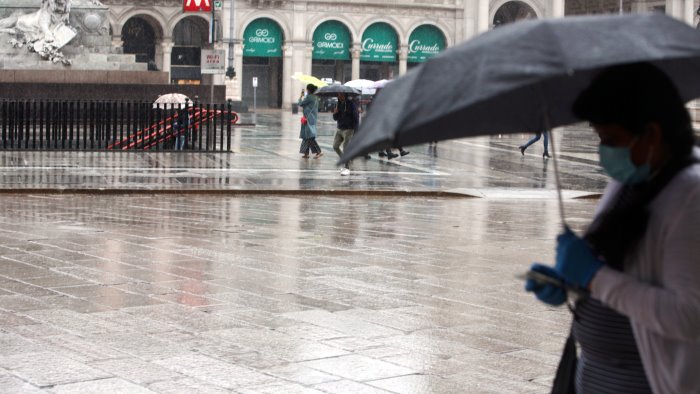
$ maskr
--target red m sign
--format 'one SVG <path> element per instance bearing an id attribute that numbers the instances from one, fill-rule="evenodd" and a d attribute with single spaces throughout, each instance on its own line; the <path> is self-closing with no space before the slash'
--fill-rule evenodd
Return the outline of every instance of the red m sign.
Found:
<path id="1" fill-rule="evenodd" d="M 211 12 L 212 6 L 210 0 L 183 0 L 183 8 L 184 12 Z"/>

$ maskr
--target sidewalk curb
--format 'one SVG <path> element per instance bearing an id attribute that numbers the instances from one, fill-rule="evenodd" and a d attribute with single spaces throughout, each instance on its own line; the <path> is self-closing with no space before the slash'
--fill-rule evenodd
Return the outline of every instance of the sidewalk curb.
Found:
<path id="1" fill-rule="evenodd" d="M 0 194 L 86 194 L 105 195 L 150 194 L 173 195 L 191 195 L 195 194 L 208 195 L 243 196 L 339 196 L 360 197 L 364 196 L 375 197 L 417 197 L 450 198 L 504 199 L 497 197 L 491 197 L 474 193 L 453 191 L 407 190 L 352 190 L 330 189 L 312 190 L 252 189 L 132 189 L 98 188 L 94 189 L 76 188 L 20 188 L 18 189 L 0 189 Z M 569 200 L 595 200 L 601 197 L 603 193 L 589 193 L 565 198 Z"/>
<path id="2" fill-rule="evenodd" d="M 392 197 L 425 197 L 448 198 L 480 198 L 479 196 L 443 191 L 418 191 L 396 190 L 339 190 L 335 189 L 325 190 L 266 190 L 262 189 L 254 190 L 219 189 L 106 189 L 102 188 L 94 189 L 68 188 L 19 188 L 17 189 L 0 189 L 0 194 L 85 194 L 108 195 L 147 194 L 190 195 L 194 194 L 211 195 L 242 196 L 263 196 L 267 195 L 272 196 L 365 196 Z"/>

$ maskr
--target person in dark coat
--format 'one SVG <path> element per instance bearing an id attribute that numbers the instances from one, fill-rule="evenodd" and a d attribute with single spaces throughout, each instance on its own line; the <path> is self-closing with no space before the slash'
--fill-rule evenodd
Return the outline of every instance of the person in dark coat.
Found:
<path id="1" fill-rule="evenodd" d="M 337 123 L 337 129 L 334 140 L 333 148 L 337 154 L 341 157 L 359 124 L 359 114 L 357 106 L 353 100 L 348 98 L 345 93 L 338 93 L 338 103 L 333 113 L 333 118 Z M 350 162 L 347 162 L 341 170 L 341 175 L 345 176 L 350 174 Z M 342 143 L 343 150 L 339 149 Z"/>

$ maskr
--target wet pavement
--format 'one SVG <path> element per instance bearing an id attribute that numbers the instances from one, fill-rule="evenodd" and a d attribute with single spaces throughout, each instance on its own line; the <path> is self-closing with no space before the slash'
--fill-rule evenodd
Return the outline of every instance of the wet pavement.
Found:
<path id="1" fill-rule="evenodd" d="M 409 147 L 410 155 L 392 160 L 380 159 L 375 153 L 370 160 L 358 159 L 353 162 L 353 171 L 349 177 L 341 177 L 336 163 L 338 158 L 331 146 L 335 130 L 330 113 L 321 113 L 318 141 L 325 154 L 321 159 L 300 159 L 298 134 L 299 116 L 287 112 L 271 111 L 257 115 L 257 126 L 243 126 L 235 128 L 232 153 L 56 152 L 0 152 L 0 190 L 37 189 L 62 191 L 100 189 L 130 191 L 175 190 L 179 191 L 260 192 L 323 191 L 328 192 L 451 192 L 481 195 L 504 190 L 534 193 L 554 189 L 553 161 L 542 159 L 542 140 L 531 147 L 523 157 L 516 148 L 532 136 L 527 134 L 482 137 Z M 587 192 L 598 191 L 603 187 L 604 178 L 597 165 L 596 141 L 589 129 L 581 127 L 570 127 L 558 133 L 556 143 L 564 189 Z M 249 123 L 251 114 L 242 114 L 241 123 Z"/>
<path id="2" fill-rule="evenodd" d="M 351 176 L 340 177 L 330 146 L 333 134 L 332 123 L 325 119 L 318 140 L 326 155 L 319 160 L 299 159 L 296 114 L 269 112 L 258 115 L 259 126 L 237 128 L 233 154 L 0 152 L 0 373 L 0 392 L 121 393 L 547 393 L 568 327 L 569 315 L 565 309 L 546 307 L 522 291 L 522 281 L 516 278 L 533 261 L 552 262 L 554 239 L 560 228 L 551 160 L 543 160 L 541 140 L 522 157 L 516 147 L 531 136 L 527 134 L 476 138 L 410 147 L 411 154 L 397 160 L 355 160 Z M 578 231 L 590 220 L 596 199 L 572 197 L 597 195 L 605 182 L 595 163 L 595 139 L 583 128 L 568 128 L 557 135 L 557 150 L 566 196 L 567 221 Z"/>

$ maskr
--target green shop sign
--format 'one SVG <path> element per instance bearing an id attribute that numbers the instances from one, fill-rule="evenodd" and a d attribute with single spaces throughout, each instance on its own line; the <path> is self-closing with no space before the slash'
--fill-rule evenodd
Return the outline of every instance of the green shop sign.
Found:
<path id="1" fill-rule="evenodd" d="M 422 25 L 417 28 L 411 33 L 408 44 L 408 52 L 407 61 L 412 63 L 423 62 L 438 54 L 445 49 L 445 39 L 443 34 L 437 27 L 430 25 Z"/>
<path id="2" fill-rule="evenodd" d="M 367 28 L 362 37 L 362 45 L 361 60 L 365 61 L 388 62 L 395 62 L 397 58 L 398 41 L 397 34 L 391 26 L 385 23 L 380 22 L 372 25 Z"/>
<path id="3" fill-rule="evenodd" d="M 350 39 L 347 28 L 341 23 L 336 21 L 327 21 L 318 26 L 314 32 L 313 37 L 313 59 L 330 60 L 350 60 L 350 53 L 349 49 Z"/>
<path id="4" fill-rule="evenodd" d="M 248 25 L 244 32 L 244 56 L 267 57 L 282 57 L 282 52 L 281 46 L 282 44 L 282 32 L 278 24 L 273 20 L 266 18 L 261 18 L 255 20 Z"/>

